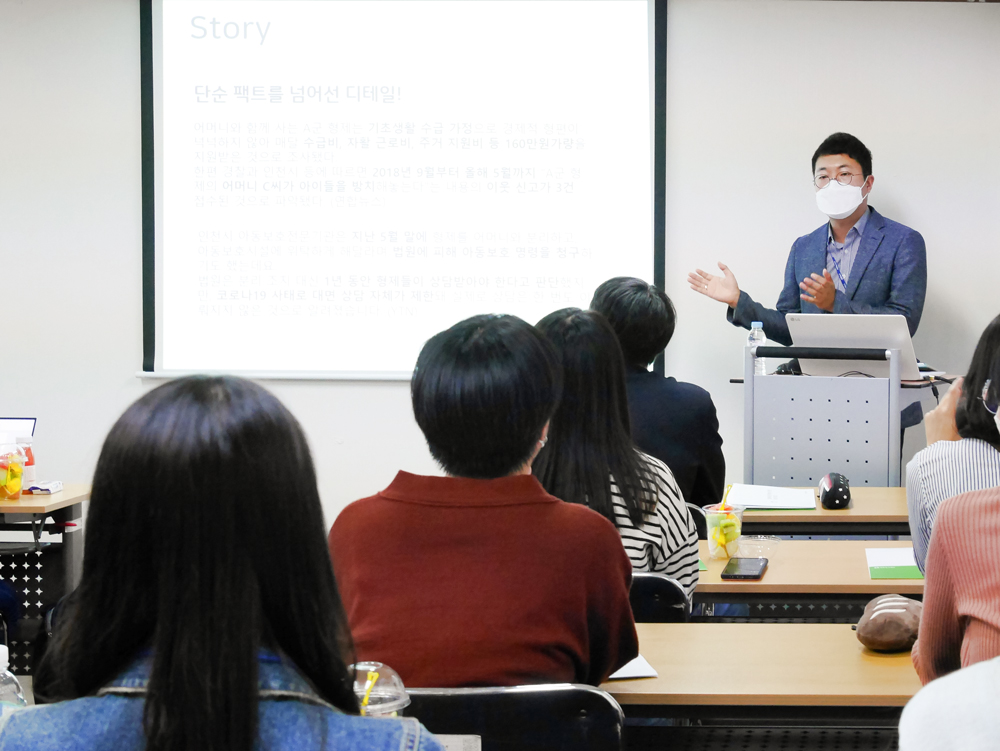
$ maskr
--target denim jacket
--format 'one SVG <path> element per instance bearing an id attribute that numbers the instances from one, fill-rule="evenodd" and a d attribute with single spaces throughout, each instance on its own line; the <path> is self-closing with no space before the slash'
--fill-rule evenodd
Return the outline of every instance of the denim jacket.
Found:
<path id="1" fill-rule="evenodd" d="M 290 662 L 273 655 L 261 655 L 259 666 L 259 727 L 256 748 L 262 751 L 295 751 L 311 749 L 369 749 L 373 751 L 443 751 L 443 747 L 414 719 L 365 718 L 345 714 L 319 698 Z M 9 710 L 0 717 L 0 751 L 39 751 L 43 749 L 58 749 L 62 751 L 89 751 L 93 749 L 114 749 L 118 751 L 144 751 L 146 744 L 141 724 L 151 662 L 151 657 L 140 659 L 96 695 L 54 704 Z"/>

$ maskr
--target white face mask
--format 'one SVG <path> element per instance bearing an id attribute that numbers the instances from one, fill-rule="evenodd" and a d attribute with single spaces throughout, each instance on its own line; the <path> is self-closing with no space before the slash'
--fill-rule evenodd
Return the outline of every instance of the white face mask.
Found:
<path id="1" fill-rule="evenodd" d="M 843 185 L 832 179 L 826 187 L 816 192 L 816 201 L 819 209 L 831 219 L 842 219 L 851 215 L 868 195 L 862 196 L 862 186 Z"/>
<path id="2" fill-rule="evenodd" d="M 1000 431 L 1000 412 L 997 413 L 999 414 L 994 415 L 994 420 L 996 424 L 999 433 Z"/>

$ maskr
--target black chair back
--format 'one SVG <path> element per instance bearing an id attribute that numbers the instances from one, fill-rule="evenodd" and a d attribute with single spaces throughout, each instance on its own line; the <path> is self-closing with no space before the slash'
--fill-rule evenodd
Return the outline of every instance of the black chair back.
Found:
<path id="1" fill-rule="evenodd" d="M 705 511 L 699 506 L 689 503 L 685 503 L 694 522 L 697 530 L 699 540 L 707 540 L 707 521 Z"/>
<path id="2" fill-rule="evenodd" d="M 621 751 L 624 716 L 619 704 L 607 693 L 591 686 L 572 684 L 547 684 L 528 686 L 445 689 L 441 688 L 425 688 L 407 689 L 412 702 L 404 714 L 416 718 L 433 733 L 447 735 L 480 735 L 482 751 Z"/>
<path id="3" fill-rule="evenodd" d="M 664 574 L 641 572 L 634 572 L 630 593 L 630 601 L 634 618 L 637 623 L 673 623 L 686 622 L 690 616 L 691 602 L 680 583 Z"/>

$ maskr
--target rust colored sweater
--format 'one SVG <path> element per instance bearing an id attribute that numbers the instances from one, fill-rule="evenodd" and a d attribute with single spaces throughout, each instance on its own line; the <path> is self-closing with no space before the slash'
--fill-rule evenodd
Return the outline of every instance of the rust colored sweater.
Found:
<path id="1" fill-rule="evenodd" d="M 1000 655 L 1000 487 L 962 494 L 944 501 L 937 511 L 927 556 L 924 604 L 918 639 L 912 651 L 912 658 L 920 679 L 924 684 L 953 671 Z"/>
<path id="2" fill-rule="evenodd" d="M 328 538 L 338 586 L 349 618 L 358 660 L 378 660 L 396 669 L 409 687 L 452 687 L 553 682 L 601 683 L 609 674 L 637 655 L 637 638 L 628 597 L 632 569 L 615 526 L 585 506 L 566 503 L 546 493 L 534 477 L 525 475 L 489 480 L 419 476 L 401 471 L 385 491 L 347 506 L 336 519 Z"/>

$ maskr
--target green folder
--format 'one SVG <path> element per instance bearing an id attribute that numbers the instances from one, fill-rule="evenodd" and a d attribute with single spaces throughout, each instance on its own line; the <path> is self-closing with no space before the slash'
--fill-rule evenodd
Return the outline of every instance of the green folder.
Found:
<path id="1" fill-rule="evenodd" d="M 699 571 L 705 571 L 707 570 L 707 566 L 704 561 L 702 561 L 699 557 L 698 563 L 698 567 Z"/>
<path id="2" fill-rule="evenodd" d="M 886 548 L 866 548 L 865 553 L 871 580 L 900 579 L 920 580 L 924 578 L 916 564 L 912 547 L 888 547 Z"/>
<path id="3" fill-rule="evenodd" d="M 917 565 L 907 566 L 879 566 L 869 567 L 871 580 L 890 579 L 924 579 Z"/>

